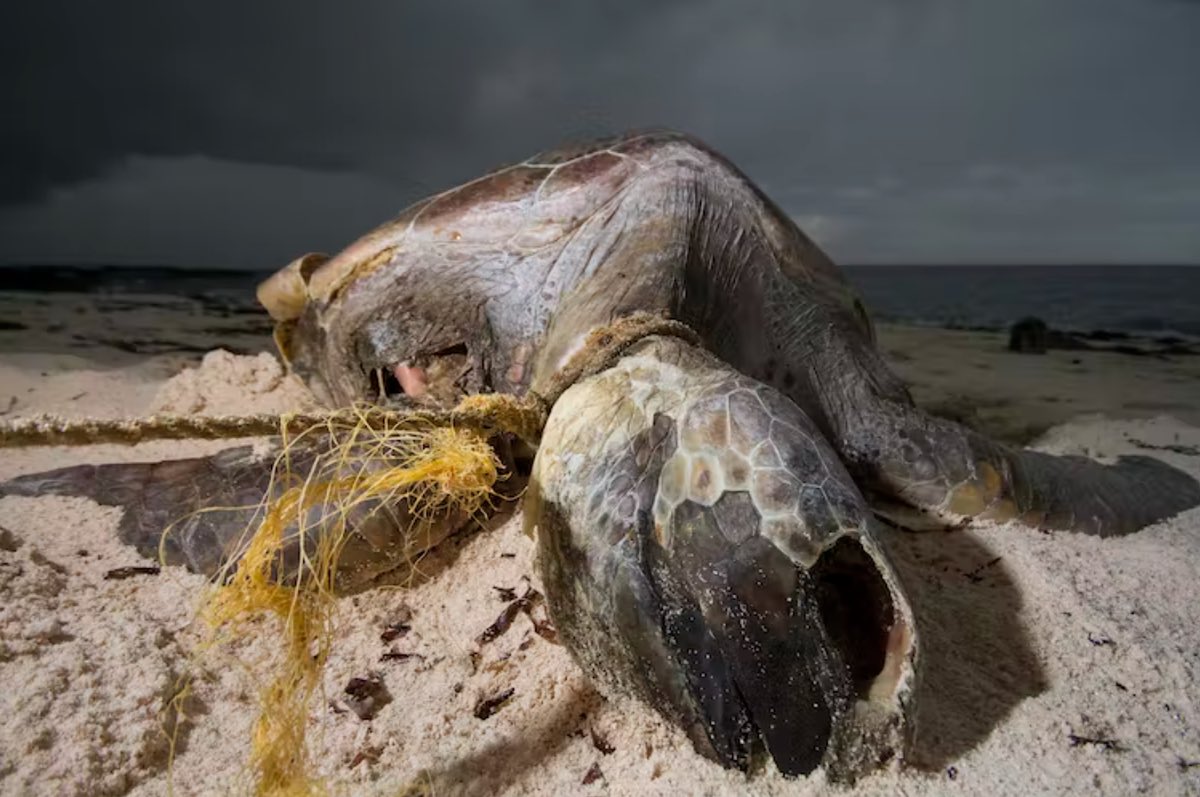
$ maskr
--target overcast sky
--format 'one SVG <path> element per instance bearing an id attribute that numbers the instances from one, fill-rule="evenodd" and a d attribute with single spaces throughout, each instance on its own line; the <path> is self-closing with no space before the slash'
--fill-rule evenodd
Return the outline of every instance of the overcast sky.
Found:
<path id="1" fill-rule="evenodd" d="M 106 0 L 3 2 L 0 55 L 0 262 L 84 262 L 274 269 L 307 250 L 335 251 L 414 200 L 564 140 L 647 126 L 670 126 L 696 134 L 732 158 L 840 262 L 1200 262 L 1200 3 L 1183 0 L 968 0 L 723 2 L 498 0 L 463 2 L 260 0 Z"/>

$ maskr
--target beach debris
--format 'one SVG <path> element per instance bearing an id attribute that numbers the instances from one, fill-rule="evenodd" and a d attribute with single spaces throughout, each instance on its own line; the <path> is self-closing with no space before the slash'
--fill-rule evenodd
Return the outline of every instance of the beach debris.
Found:
<path id="1" fill-rule="evenodd" d="M 974 583 L 979 583 L 984 580 L 983 572 L 989 569 L 1001 561 L 1003 558 L 998 556 L 984 563 L 964 574 L 968 580 Z"/>
<path id="2" fill-rule="evenodd" d="M 394 623 L 387 626 L 380 635 L 380 639 L 385 643 L 390 642 L 403 637 L 411 630 L 411 626 L 405 623 Z"/>
<path id="3" fill-rule="evenodd" d="M 493 590 L 497 591 L 500 600 L 507 601 L 512 601 L 517 599 L 517 594 L 515 589 L 505 587 L 493 586 Z"/>
<path id="4" fill-rule="evenodd" d="M 508 604 L 495 620 L 476 637 L 476 643 L 481 646 L 488 644 L 503 635 L 510 628 L 513 621 L 523 610 L 521 599 L 517 599 Z"/>
<path id="5" fill-rule="evenodd" d="M 1117 646 L 1114 640 L 1105 636 L 1095 636 L 1090 631 L 1087 635 L 1088 641 L 1094 646 Z"/>
<path id="6" fill-rule="evenodd" d="M 161 572 L 161 568 L 157 566 L 129 566 L 112 569 L 106 572 L 103 576 L 104 580 L 122 580 L 141 575 L 156 575 Z"/>
<path id="7" fill-rule="evenodd" d="M 1124 749 L 1117 740 L 1107 738 L 1078 735 L 1073 733 L 1068 735 L 1071 747 L 1089 746 L 1096 746 L 1100 747 L 1107 752 L 1122 752 Z"/>
<path id="8" fill-rule="evenodd" d="M 365 677 L 355 677 L 350 679 L 343 691 L 343 703 L 362 720 L 368 721 L 374 718 L 383 707 L 392 702 L 392 698 L 381 678 L 373 673 Z"/>
<path id="9" fill-rule="evenodd" d="M 544 596 L 530 585 L 522 596 L 516 597 L 515 590 L 506 590 L 515 596 L 492 624 L 487 627 L 476 639 L 476 643 L 481 646 L 490 643 L 508 631 L 516 617 L 522 613 L 528 615 L 536 633 L 551 642 L 557 642 L 557 633 L 547 617 L 538 616 L 542 613 L 535 614 L 535 608 L 544 607 Z"/>
<path id="10" fill-rule="evenodd" d="M 598 762 L 595 762 L 586 772 L 582 780 L 582 785 L 589 785 L 604 778 L 603 774 Z"/>
<path id="11" fill-rule="evenodd" d="M 358 751 L 349 762 L 348 768 L 353 769 L 365 761 L 369 765 L 377 763 L 380 759 L 383 750 L 382 746 L 376 745 L 370 745 Z"/>
<path id="12" fill-rule="evenodd" d="M 947 777 L 951 780 L 956 780 L 959 773 L 957 767 L 953 766 L 949 766 L 946 771 Z"/>
<path id="13" fill-rule="evenodd" d="M 408 652 L 404 652 L 393 650 L 389 650 L 381 655 L 380 662 L 395 661 L 405 661 L 413 658 L 424 659 L 424 655 Z"/>
<path id="14" fill-rule="evenodd" d="M 406 606 L 402 606 L 398 612 L 395 620 L 384 628 L 380 635 L 380 639 L 385 643 L 389 643 L 399 638 L 405 637 L 411 629 L 409 622 L 412 617 L 412 611 Z"/>
<path id="15" fill-rule="evenodd" d="M 592 727 L 590 730 L 590 737 L 594 748 L 604 755 L 609 755 L 615 752 L 615 747 L 606 736 Z"/>
<path id="16" fill-rule="evenodd" d="M 476 718 L 482 720 L 486 720 L 492 716 L 497 712 L 511 699 L 515 692 L 514 688 L 508 688 L 493 696 L 480 699 L 474 707 L 473 713 Z"/>

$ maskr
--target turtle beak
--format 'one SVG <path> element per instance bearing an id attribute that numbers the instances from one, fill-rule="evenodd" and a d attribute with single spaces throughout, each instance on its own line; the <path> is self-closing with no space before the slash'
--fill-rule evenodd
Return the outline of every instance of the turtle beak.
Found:
<path id="1" fill-rule="evenodd" d="M 257 298 L 274 321 L 281 323 L 294 321 L 301 316 L 309 300 L 307 284 L 312 273 L 329 259 L 327 255 L 316 253 L 309 253 L 293 261 L 260 284 L 257 290 Z"/>

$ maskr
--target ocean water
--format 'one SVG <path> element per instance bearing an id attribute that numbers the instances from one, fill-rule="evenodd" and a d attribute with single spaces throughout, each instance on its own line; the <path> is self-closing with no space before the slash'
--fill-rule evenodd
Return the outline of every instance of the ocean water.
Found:
<path id="1" fill-rule="evenodd" d="M 1055 328 L 1077 331 L 1114 331 L 1140 335 L 1200 337 L 1200 266 L 850 266 L 843 269 L 849 279 L 857 287 L 868 310 L 876 320 L 948 327 L 971 327 L 1003 329 L 1025 316 L 1037 316 Z"/>
<path id="2" fill-rule="evenodd" d="M 946 327 L 1003 329 L 1022 317 L 1038 316 L 1055 328 L 1085 332 L 1102 330 L 1140 335 L 1200 338 L 1200 266 L 847 266 L 843 268 L 875 320 Z M 88 294 L 106 311 L 148 305 L 165 311 L 170 304 L 196 322 L 213 317 L 240 317 L 243 324 L 253 323 L 256 332 L 265 328 L 265 316 L 255 303 L 254 288 L 269 272 L 152 268 L 10 267 L 0 267 L 0 315 L 17 316 L 31 303 L 46 302 L 57 295 L 56 305 L 71 295 Z"/>

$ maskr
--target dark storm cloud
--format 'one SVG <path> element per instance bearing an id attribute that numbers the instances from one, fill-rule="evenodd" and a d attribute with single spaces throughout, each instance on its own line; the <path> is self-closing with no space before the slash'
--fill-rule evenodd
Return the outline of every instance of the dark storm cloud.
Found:
<path id="1" fill-rule="evenodd" d="M 130 2 L 6 3 L 0 21 L 12 45 L 0 49 L 6 122 L 0 128 L 0 258 L 162 261 L 271 266 L 306 248 L 334 248 L 420 196 L 567 138 L 655 124 L 697 133 L 734 159 L 838 256 L 855 260 L 1200 259 L 1200 109 L 1194 76 L 1200 73 L 1200 7 L 1193 3 L 1124 0 L 856 2 L 396 2 Z"/>
<path id="2" fill-rule="evenodd" d="M 589 69 L 587 50 L 610 35 L 651 21 L 667 4 L 602 4 L 570 11 L 551 3 L 440 2 L 423 5 L 390 1 L 334 3 L 280 1 L 177 3 L 143 0 L 113 3 L 75 2 L 12 4 L 5 11 L 17 45 L 2 51 L 10 120 L 1 131 L 5 201 L 28 199 L 55 185 L 96 176 L 127 155 L 201 155 L 244 162 L 397 173 L 427 165 L 429 155 L 467 148 L 485 159 L 505 150 L 506 134 L 533 132 L 545 140 L 573 128 L 599 128 L 582 120 L 546 124 L 545 116 L 571 104 L 569 84 Z M 480 118 L 480 110 L 493 110 L 499 118 Z M 537 95 L 545 95 L 550 107 L 538 108 Z M 536 114 L 512 125 L 512 116 Z"/>

